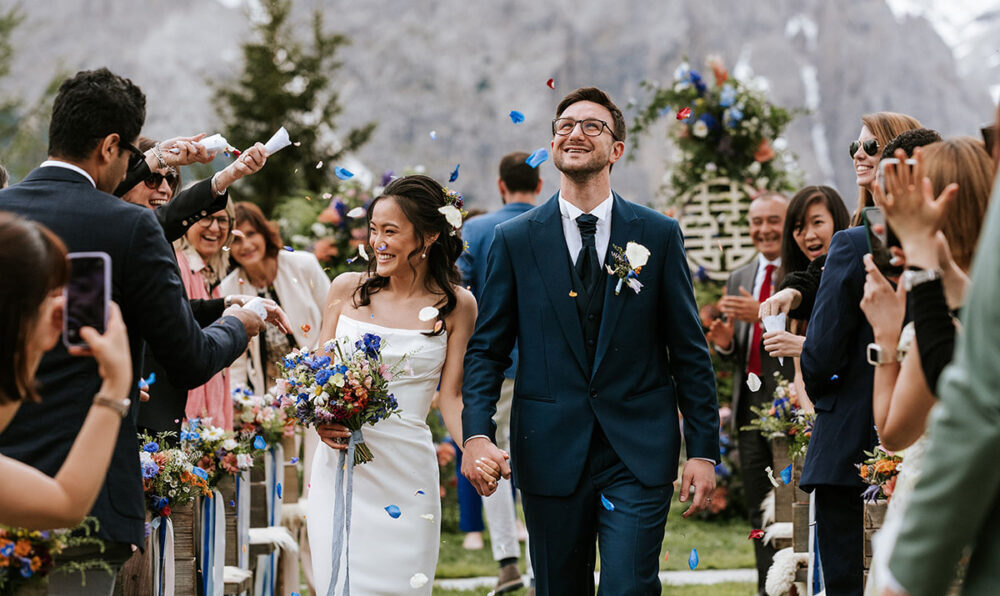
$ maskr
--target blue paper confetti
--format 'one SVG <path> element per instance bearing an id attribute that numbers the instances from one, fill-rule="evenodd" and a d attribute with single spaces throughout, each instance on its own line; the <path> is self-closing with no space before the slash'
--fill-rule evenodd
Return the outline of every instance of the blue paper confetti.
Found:
<path id="1" fill-rule="evenodd" d="M 610 511 L 614 511 L 615 507 L 613 503 L 605 497 L 602 492 L 601 497 L 601 501 L 602 505 L 606 510 Z"/>
<path id="2" fill-rule="evenodd" d="M 290 252 L 294 252 L 294 248 L 288 245 L 286 245 L 282 248 L 287 251 Z"/>
<path id="3" fill-rule="evenodd" d="M 156 376 L 155 372 L 150 373 L 149 377 L 145 379 L 140 378 L 138 385 L 139 389 L 146 389 L 150 386 L 156 382 Z"/>
<path id="4" fill-rule="evenodd" d="M 262 436 L 258 435 L 254 440 L 253 444 L 256 449 L 261 450 L 266 449 L 266 444 L 264 439 Z"/>
<path id="5" fill-rule="evenodd" d="M 282 497 L 282 484 L 277 482 L 276 487 L 276 493 L 278 498 L 281 499 Z"/>
<path id="6" fill-rule="evenodd" d="M 298 457 L 293 457 L 292 459 L 291 457 L 290 463 L 294 465 L 294 464 L 298 463 L 299 459 Z"/>
<path id="7" fill-rule="evenodd" d="M 526 162 L 530 167 L 535 168 L 539 165 L 547 160 L 549 156 L 547 149 L 543 148 L 539 148 L 532 153 L 526 160 Z"/>
<path id="8" fill-rule="evenodd" d="M 204 480 L 208 480 L 208 474 L 205 470 L 201 468 L 196 466 L 197 467 L 193 467 L 192 472 L 197 476 Z"/>
<path id="9" fill-rule="evenodd" d="M 460 164 L 457 164 L 455 168 L 452 172 L 449 178 L 449 182 L 451 183 L 457 181 L 457 180 L 459 176 L 459 172 Z"/>
<path id="10" fill-rule="evenodd" d="M 391 518 L 396 519 L 400 517 L 401 511 L 399 507 L 395 505 L 390 505 L 385 507 L 386 511 Z"/>
<path id="11" fill-rule="evenodd" d="M 236 505 L 235 501 L 234 500 L 230 500 L 229 502 L 229 506 L 231 507 L 235 507 Z"/>
<path id="12" fill-rule="evenodd" d="M 833 374 L 830 379 L 831 382 L 835 382 L 839 380 L 839 375 Z"/>
<path id="13" fill-rule="evenodd" d="M 415 494 L 418 495 L 423 495 L 426 493 L 422 490 L 417 490 Z"/>
<path id="14" fill-rule="evenodd" d="M 429 136 L 431 140 L 436 140 L 437 138 L 437 132 L 433 130 L 431 132 L 430 130 Z"/>
<path id="15" fill-rule="evenodd" d="M 780 471 L 780 476 L 784 484 L 787 485 L 791 484 L 792 476 L 792 467 L 790 463 L 789 465 Z"/>
<path id="16" fill-rule="evenodd" d="M 518 124 L 525 121 L 525 115 L 521 112 L 516 110 L 512 110 L 509 114 L 511 119 L 514 124 Z"/>
<path id="17" fill-rule="evenodd" d="M 688 563 L 691 570 L 695 570 L 699 563 L 699 557 L 696 548 L 693 548 L 689 556 Z"/>
<path id="18" fill-rule="evenodd" d="M 335 175 L 341 180 L 347 180 L 353 177 L 354 173 L 342 167 L 335 167 Z"/>

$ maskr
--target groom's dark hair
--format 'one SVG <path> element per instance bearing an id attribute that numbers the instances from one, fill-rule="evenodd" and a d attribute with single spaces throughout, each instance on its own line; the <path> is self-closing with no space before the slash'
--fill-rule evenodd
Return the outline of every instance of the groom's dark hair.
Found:
<path id="1" fill-rule="evenodd" d="M 608 109 L 612 116 L 611 127 L 617 140 L 625 142 L 627 131 L 625 120 L 621 111 L 606 92 L 596 87 L 583 87 L 572 91 L 562 99 L 556 110 L 556 118 L 560 117 L 563 112 L 572 104 L 582 101 L 589 101 L 600 105 Z"/>

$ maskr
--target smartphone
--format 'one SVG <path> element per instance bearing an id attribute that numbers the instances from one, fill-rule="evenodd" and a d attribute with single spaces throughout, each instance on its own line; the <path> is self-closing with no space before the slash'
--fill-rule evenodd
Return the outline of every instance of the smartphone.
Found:
<path id="1" fill-rule="evenodd" d="M 903 271 L 903 267 L 889 264 L 892 257 L 889 247 L 900 247 L 899 241 L 886 222 L 884 214 L 879 207 L 868 207 L 863 210 L 863 217 L 867 236 L 869 251 L 872 255 L 875 264 L 885 277 L 899 277 Z"/>
<path id="2" fill-rule="evenodd" d="M 885 158 L 880 160 L 877 173 L 877 180 L 882 189 L 883 193 L 888 194 L 886 187 L 885 171 L 887 166 L 898 167 L 901 162 L 896 158 Z M 911 158 L 905 160 L 905 164 L 909 166 L 911 170 L 916 164 L 916 160 Z"/>
<path id="3" fill-rule="evenodd" d="M 92 327 L 102 334 L 106 331 L 111 291 L 111 260 L 108 254 L 101 252 L 69 253 L 70 269 L 70 279 L 64 289 L 65 302 L 63 322 L 63 342 L 68 347 L 80 346 L 85 347 L 86 343 L 80 336 L 80 330 L 84 327 Z"/>

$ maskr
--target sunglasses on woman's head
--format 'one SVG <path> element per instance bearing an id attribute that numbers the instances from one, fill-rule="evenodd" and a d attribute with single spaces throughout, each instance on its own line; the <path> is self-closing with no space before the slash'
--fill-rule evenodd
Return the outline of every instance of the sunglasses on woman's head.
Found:
<path id="1" fill-rule="evenodd" d="M 172 189 L 177 181 L 177 176 L 175 172 L 170 172 L 163 174 L 156 172 L 151 172 L 144 180 L 145 185 L 149 188 L 154 190 L 160 187 L 161 183 L 165 180 Z"/>
<path id="2" fill-rule="evenodd" d="M 878 151 L 878 144 L 876 139 L 869 139 L 860 144 L 858 141 L 852 141 L 850 145 L 850 154 L 852 158 L 857 153 L 859 146 L 864 149 L 865 153 L 870 156 L 875 156 Z"/>

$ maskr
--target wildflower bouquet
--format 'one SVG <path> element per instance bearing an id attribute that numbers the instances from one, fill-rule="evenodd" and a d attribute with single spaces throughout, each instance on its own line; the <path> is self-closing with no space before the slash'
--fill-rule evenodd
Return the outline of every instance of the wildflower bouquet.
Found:
<path id="1" fill-rule="evenodd" d="M 0 525 L 0 594 L 13 594 L 18 592 L 22 586 L 47 575 L 53 569 L 53 557 L 69 546 L 88 544 L 100 546 L 101 541 L 90 535 L 97 525 L 96 519 L 90 517 L 79 526 L 70 530 L 36 531 Z M 99 562 L 77 564 L 77 568 L 106 567 L 107 563 Z"/>
<path id="2" fill-rule="evenodd" d="M 296 350 L 285 356 L 279 364 L 283 377 L 277 381 L 279 405 L 283 407 L 294 406 L 297 419 L 306 426 L 333 423 L 343 424 L 355 432 L 355 464 L 367 463 L 373 459 L 371 451 L 358 436 L 364 424 L 374 424 L 387 418 L 398 411 L 397 400 L 388 390 L 389 382 L 402 368 L 402 360 L 391 367 L 383 361 L 381 353 L 382 339 L 374 334 L 366 333 L 352 345 L 347 337 L 328 341 L 320 349 L 304 351 Z"/>
<path id="3" fill-rule="evenodd" d="M 793 459 L 804 456 L 811 436 L 815 415 L 802 409 L 793 385 L 777 371 L 773 373 L 777 382 L 772 403 L 769 407 L 750 406 L 750 410 L 757 416 L 740 430 L 757 430 L 766 438 L 787 437 L 789 441 L 789 457 Z"/>
<path id="4" fill-rule="evenodd" d="M 212 492 L 207 482 L 209 476 L 205 470 L 198 468 L 191 462 L 189 454 L 180 448 L 161 449 L 160 445 L 171 433 L 161 433 L 154 439 L 146 434 L 140 435 L 140 462 L 143 479 L 143 487 L 146 498 L 148 510 L 163 517 L 169 517 L 174 507 L 190 504 L 197 495 L 211 496 Z"/>
<path id="5" fill-rule="evenodd" d="M 880 444 L 871 452 L 864 452 L 868 457 L 864 462 L 858 465 L 859 475 L 865 483 L 871 485 L 864 492 L 862 496 L 868 501 L 874 501 L 880 499 L 888 499 L 893 494 L 897 477 L 900 471 L 904 456 L 887 451 Z"/>
<path id="6" fill-rule="evenodd" d="M 210 489 L 217 485 L 223 473 L 237 474 L 252 467 L 254 450 L 262 450 L 266 448 L 263 438 L 258 441 L 253 435 L 237 437 L 235 433 L 211 425 L 209 419 L 200 419 L 196 418 L 184 421 L 180 435 L 180 447 L 188 456 L 188 460 L 194 464 L 192 473 L 204 480 Z"/>
<path id="7" fill-rule="evenodd" d="M 294 432 L 297 422 L 293 407 L 280 407 L 272 395 L 258 396 L 246 389 L 238 387 L 232 390 L 234 406 L 234 429 L 240 439 L 252 442 L 256 436 L 261 436 L 268 446 L 280 443 L 283 437 L 290 437 Z"/>
<path id="8" fill-rule="evenodd" d="M 673 167 L 671 175 L 671 185 L 677 196 L 683 195 L 693 187 L 711 179 L 722 177 L 745 182 L 759 189 L 793 190 L 796 186 L 787 169 L 795 158 L 786 152 L 787 145 L 781 134 L 796 113 L 774 105 L 766 98 L 766 82 L 760 79 L 744 82 L 731 75 L 717 56 L 707 61 L 714 75 L 714 85 L 708 84 L 704 78 L 685 61 L 675 70 L 672 84 L 661 87 L 656 83 L 645 81 L 641 85 L 653 94 L 647 106 L 641 108 L 632 128 L 635 139 L 661 117 L 674 116 L 668 135 L 680 150 L 679 161 L 684 167 Z"/>

